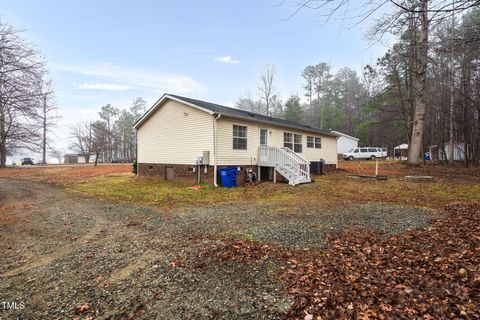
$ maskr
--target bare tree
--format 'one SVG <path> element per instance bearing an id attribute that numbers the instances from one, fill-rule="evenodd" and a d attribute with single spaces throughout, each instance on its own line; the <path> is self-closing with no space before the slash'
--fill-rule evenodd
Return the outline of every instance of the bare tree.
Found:
<path id="1" fill-rule="evenodd" d="M 89 122 L 84 122 L 82 123 L 78 123 L 74 125 L 71 129 L 72 142 L 71 147 L 73 149 L 78 153 L 83 155 L 86 163 L 90 163 L 90 157 L 92 153 L 93 149 L 92 143 L 93 139 L 93 135 L 92 124 Z"/>
<path id="2" fill-rule="evenodd" d="M 272 108 L 277 98 L 275 83 L 276 73 L 276 67 L 272 64 L 266 63 L 263 67 L 262 72 L 260 76 L 260 84 L 258 88 L 259 92 L 259 96 L 265 106 L 265 115 L 269 116 Z"/>
<path id="3" fill-rule="evenodd" d="M 114 117 L 118 116 L 120 111 L 116 108 L 109 104 L 106 105 L 101 107 L 101 111 L 99 112 L 99 116 L 106 122 L 108 135 L 107 139 L 107 143 L 105 147 L 106 157 L 106 161 L 111 161 L 113 157 L 114 153 L 113 138 L 114 133 L 113 130 L 114 121 Z"/>
<path id="4" fill-rule="evenodd" d="M 48 139 L 47 135 L 55 125 L 59 115 L 53 114 L 57 109 L 54 102 L 54 92 L 51 79 L 43 82 L 41 89 L 42 89 L 39 96 L 40 104 L 40 111 L 39 120 L 41 121 L 42 135 L 41 147 L 42 149 L 42 163 L 45 164 L 47 163 L 46 154 L 47 156 L 48 143 Z"/>
<path id="5" fill-rule="evenodd" d="M 64 158 L 65 151 L 58 148 L 57 148 L 50 146 L 49 149 L 49 154 L 53 157 L 58 160 L 59 164 L 63 163 L 62 162 L 63 156 Z"/>
<path id="6" fill-rule="evenodd" d="M 147 102 L 141 97 L 137 97 L 133 102 L 130 108 L 130 111 L 133 115 L 136 122 L 146 111 L 146 106 Z"/>
<path id="7" fill-rule="evenodd" d="M 100 154 L 108 144 L 109 133 L 105 122 L 99 120 L 90 124 L 92 134 L 88 137 L 91 139 L 90 143 L 91 147 L 91 151 L 95 154 L 95 161 L 94 166 L 97 166 Z"/>
<path id="8" fill-rule="evenodd" d="M 27 149 L 34 150 L 38 148 L 41 138 L 39 134 L 38 119 L 39 95 L 42 82 L 42 77 L 45 71 L 44 62 L 35 49 L 21 38 L 22 31 L 0 21 L 0 167 L 5 167 L 7 154 L 11 154 L 18 149 Z"/>
<path id="9" fill-rule="evenodd" d="M 260 100 L 255 100 L 252 96 L 251 92 L 247 91 L 243 97 L 241 97 L 237 100 L 235 104 L 235 108 L 246 111 L 254 112 L 255 113 L 264 114 L 265 112 L 263 109 L 263 105 Z"/>
<path id="10" fill-rule="evenodd" d="M 425 120 L 427 87 L 426 83 L 427 75 L 429 44 L 429 34 L 432 26 L 436 26 L 456 12 L 460 12 L 479 5 L 480 1 L 476 0 L 467 0 L 459 1 L 458 5 L 451 8 L 451 0 L 365 0 L 359 3 L 348 0 L 302 0 L 296 3 L 297 7 L 292 16 L 302 9 L 322 10 L 325 23 L 329 21 L 334 15 L 341 12 L 345 18 L 345 12 L 350 12 L 350 18 L 355 19 L 354 26 L 372 17 L 377 12 L 382 12 L 381 16 L 376 19 L 376 23 L 372 33 L 372 38 L 380 39 L 385 33 L 404 28 L 410 19 L 417 19 L 419 24 L 416 62 L 418 66 L 415 81 L 414 115 L 409 150 L 408 165 L 420 165 L 423 145 L 424 124 Z"/>
<path id="11" fill-rule="evenodd" d="M 451 82 L 450 95 L 450 112 L 449 135 L 449 160 L 452 161 L 454 160 L 454 150 L 455 146 L 454 141 L 454 113 L 455 91 L 455 60 L 454 62 L 455 56 L 455 47 L 452 42 L 450 45 L 451 46 L 450 55 Z M 455 16 L 454 11 L 452 14 L 451 29 L 453 33 L 455 26 Z M 455 2 L 454 0 L 452 2 L 452 6 L 454 9 Z"/>

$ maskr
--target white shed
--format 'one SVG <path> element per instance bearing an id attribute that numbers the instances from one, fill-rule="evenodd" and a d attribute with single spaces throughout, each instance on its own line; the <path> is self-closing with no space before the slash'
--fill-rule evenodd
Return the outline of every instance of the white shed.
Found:
<path id="1" fill-rule="evenodd" d="M 339 136 L 337 139 L 337 154 L 342 154 L 354 148 L 358 147 L 358 143 L 359 139 L 337 131 L 330 131 L 333 133 Z"/>
<path id="2" fill-rule="evenodd" d="M 465 147 L 463 143 L 458 142 L 454 142 L 454 161 L 465 161 Z M 446 155 L 447 160 L 451 162 L 450 156 L 450 152 L 449 150 L 450 146 L 448 142 L 444 144 L 444 145 L 445 155 L 442 150 L 438 150 L 440 160 L 445 160 L 445 156 Z"/>

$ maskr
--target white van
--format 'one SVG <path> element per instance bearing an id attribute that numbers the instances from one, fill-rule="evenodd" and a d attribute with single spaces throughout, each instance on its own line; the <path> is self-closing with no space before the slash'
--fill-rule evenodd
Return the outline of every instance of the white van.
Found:
<path id="1" fill-rule="evenodd" d="M 369 159 L 374 160 L 377 158 L 382 158 L 387 156 L 386 151 L 387 150 L 377 147 L 356 147 L 358 148 L 354 148 L 347 152 L 342 154 L 343 159 L 345 160 L 349 160 L 351 161 L 355 159 Z"/>

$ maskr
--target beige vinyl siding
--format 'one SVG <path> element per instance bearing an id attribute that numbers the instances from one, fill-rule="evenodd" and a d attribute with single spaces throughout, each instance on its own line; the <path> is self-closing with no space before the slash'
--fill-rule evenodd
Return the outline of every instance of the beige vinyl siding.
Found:
<path id="1" fill-rule="evenodd" d="M 303 148 L 303 155 L 307 160 L 312 161 L 318 161 L 323 158 L 327 164 L 337 164 L 337 144 L 336 137 L 315 134 L 309 133 L 305 133 L 303 139 L 304 143 Z M 321 137 L 321 149 L 313 148 L 307 148 L 306 144 L 307 136 Z"/>
<path id="2" fill-rule="evenodd" d="M 217 122 L 217 130 L 218 135 L 217 140 L 217 144 L 218 152 L 217 150 L 218 165 L 256 165 L 259 142 L 259 133 L 258 124 L 253 125 L 252 123 L 227 119 L 222 116 Z M 233 149 L 233 125 L 247 126 L 247 150 L 241 150 Z"/>
<path id="3" fill-rule="evenodd" d="M 283 147 L 283 133 L 288 132 L 302 135 L 302 154 L 308 161 L 318 161 L 323 158 L 327 164 L 337 164 L 336 141 L 336 137 L 319 134 L 314 134 L 310 132 L 257 123 L 233 119 L 222 116 L 218 121 L 218 165 L 256 165 L 258 156 L 258 150 L 260 143 L 260 128 L 268 129 L 268 135 L 267 142 L 268 146 L 279 146 Z M 247 150 L 234 150 L 233 147 L 233 124 L 247 126 Z M 307 135 L 321 137 L 322 141 L 322 149 L 307 148 Z"/>
<path id="4" fill-rule="evenodd" d="M 202 155 L 204 151 L 210 151 L 210 164 L 213 165 L 213 116 L 205 112 L 183 104 L 170 100 L 166 100 L 166 102 L 155 111 L 140 127 L 137 134 L 138 148 L 138 163 L 188 164 L 195 164 L 197 157 Z"/>

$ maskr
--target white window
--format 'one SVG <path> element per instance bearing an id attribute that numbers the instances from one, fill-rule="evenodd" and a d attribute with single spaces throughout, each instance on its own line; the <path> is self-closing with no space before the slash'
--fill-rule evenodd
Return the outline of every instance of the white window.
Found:
<path id="1" fill-rule="evenodd" d="M 247 126 L 233 125 L 233 149 L 238 150 L 247 150 Z"/>
<path id="2" fill-rule="evenodd" d="M 314 148 L 314 137 L 312 136 L 307 136 L 307 148 Z"/>
<path id="3" fill-rule="evenodd" d="M 293 135 L 292 133 L 284 132 L 284 147 L 285 147 L 289 148 L 293 150 Z"/>
<path id="4" fill-rule="evenodd" d="M 315 148 L 321 149 L 320 148 L 322 147 L 321 138 L 319 137 L 315 137 Z"/>
<path id="5" fill-rule="evenodd" d="M 302 153 L 302 135 L 296 134 L 294 134 L 294 152 L 298 153 Z"/>
<path id="6" fill-rule="evenodd" d="M 307 136 L 307 148 L 315 148 L 320 149 L 321 147 L 321 138 L 319 137 Z"/>
<path id="7" fill-rule="evenodd" d="M 261 128 L 260 131 L 260 146 L 267 146 L 268 134 L 268 130 L 263 128 Z"/>
<path id="8" fill-rule="evenodd" d="M 295 152 L 300 153 L 302 153 L 302 135 L 285 132 L 284 133 L 284 147 L 288 147 L 289 148 Z"/>

